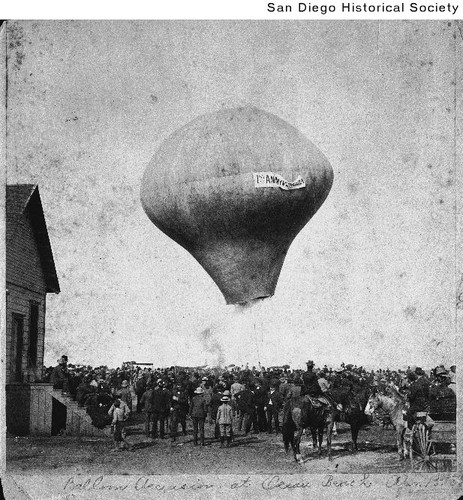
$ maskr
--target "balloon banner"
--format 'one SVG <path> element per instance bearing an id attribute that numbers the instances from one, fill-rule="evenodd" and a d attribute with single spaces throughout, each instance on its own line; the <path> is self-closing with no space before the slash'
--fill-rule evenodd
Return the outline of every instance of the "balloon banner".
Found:
<path id="1" fill-rule="evenodd" d="M 305 182 L 300 175 L 296 180 L 292 182 L 286 181 L 281 175 L 270 172 L 259 172 L 257 173 L 253 173 L 255 187 L 258 188 L 276 187 L 281 189 L 286 190 L 300 189 L 305 187 Z"/>

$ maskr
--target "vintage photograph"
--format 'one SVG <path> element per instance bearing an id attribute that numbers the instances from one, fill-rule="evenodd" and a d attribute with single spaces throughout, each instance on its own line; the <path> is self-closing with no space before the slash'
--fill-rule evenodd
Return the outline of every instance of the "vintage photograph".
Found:
<path id="1" fill-rule="evenodd" d="M 345 474 L 443 474 L 457 471 L 457 302 L 461 279 L 458 260 L 458 196 L 461 111 L 461 35 L 456 21 L 222 21 L 7 21 L 1 29 L 6 49 L 6 176 L 5 199 L 6 264 L 5 363 L 6 472 L 12 476 L 63 476 L 62 492 L 83 499 L 88 488 L 98 489 L 112 474 L 138 477 L 134 490 L 145 488 L 156 474 L 174 477 L 205 475 L 268 475 L 272 489 L 280 487 L 275 475 L 325 475 L 340 482 Z M 29 498 L 46 498 L 46 484 L 40 483 Z"/>

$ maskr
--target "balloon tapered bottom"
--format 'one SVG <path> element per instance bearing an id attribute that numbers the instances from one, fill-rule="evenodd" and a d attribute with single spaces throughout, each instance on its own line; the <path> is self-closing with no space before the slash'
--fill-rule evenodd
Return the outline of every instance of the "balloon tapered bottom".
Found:
<path id="1" fill-rule="evenodd" d="M 244 304 L 248 302 L 273 296 L 288 247 L 287 242 L 279 242 L 275 244 L 259 240 L 246 240 L 239 241 L 217 241 L 202 249 L 197 249 L 192 253 L 216 283 L 224 296 L 227 304 Z"/>

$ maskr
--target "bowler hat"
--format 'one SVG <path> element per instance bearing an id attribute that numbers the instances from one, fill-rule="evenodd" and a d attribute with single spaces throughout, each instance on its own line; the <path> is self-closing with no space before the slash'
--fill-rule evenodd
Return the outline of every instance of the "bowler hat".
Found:
<path id="1" fill-rule="evenodd" d="M 202 387 L 198 387 L 194 392 L 196 394 L 202 394 L 204 393 L 204 389 Z"/>
<path id="2" fill-rule="evenodd" d="M 229 397 L 225 396 L 224 395 L 221 399 L 222 402 L 228 402 L 230 400 Z"/>

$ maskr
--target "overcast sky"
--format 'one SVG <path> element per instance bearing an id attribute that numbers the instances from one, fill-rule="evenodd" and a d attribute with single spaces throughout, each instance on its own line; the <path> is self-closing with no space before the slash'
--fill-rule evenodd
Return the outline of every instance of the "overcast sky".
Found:
<path id="1" fill-rule="evenodd" d="M 62 293 L 47 298 L 46 364 L 54 364 L 59 355 L 66 353 L 72 363 L 119 365 L 123 361 L 153 362 L 157 366 L 233 363 L 302 365 L 307 359 L 337 367 L 343 361 L 374 367 L 453 364 L 455 344 L 455 210 L 456 192 L 455 126 L 457 69 L 462 54 L 454 38 L 455 26 L 446 22 L 358 22 L 171 21 L 167 22 L 37 22 L 12 23 L 9 34 L 8 129 L 8 183 L 38 183 Z M 291 245 L 274 296 L 248 308 L 228 306 L 211 278 L 187 252 L 152 225 L 141 208 L 139 192 L 142 174 L 161 142 L 182 125 L 205 113 L 248 104 L 275 114 L 298 128 L 323 152 L 333 166 L 335 180 L 328 199 Z"/>

